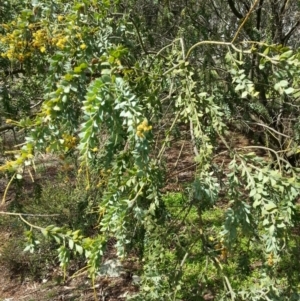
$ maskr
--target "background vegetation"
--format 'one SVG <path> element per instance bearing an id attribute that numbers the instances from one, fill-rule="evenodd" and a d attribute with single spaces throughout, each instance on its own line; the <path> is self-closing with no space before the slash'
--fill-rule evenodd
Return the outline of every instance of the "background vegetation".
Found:
<path id="1" fill-rule="evenodd" d="M 2 227 L 7 226 L 7 216 L 17 216 L 26 228 L 26 250 L 36 254 L 46 244 L 50 245 L 51 253 L 40 252 L 44 261 L 53 263 L 54 251 L 58 251 L 58 261 L 65 272 L 74 258 L 81 258 L 79 267 L 87 271 L 93 282 L 98 272 L 107 244 L 113 240 L 117 255 L 124 260 L 133 254 L 140 263 L 140 277 L 139 292 L 128 299 L 137 300 L 299 300 L 298 272 L 299 246 L 297 202 L 299 195 L 299 117 L 300 101 L 299 1 L 245 0 L 165 1 L 129 0 L 125 1 L 27 0 L 1 2 L 0 52 L 1 76 L 0 105 L 2 124 L 0 132 L 12 131 L 13 141 L 3 141 L 3 163 L 0 169 L 8 184 L 3 189 L 2 205 L 6 205 L 10 190 L 17 191 L 16 196 L 3 213 Z M 72 174 L 65 171 L 54 187 L 41 178 L 23 202 L 24 188 L 42 167 L 39 160 L 59 157 L 65 169 L 71 166 Z M 184 144 L 172 171 L 167 157 L 179 140 L 190 146 L 190 165 L 183 168 L 194 172 L 181 184 L 173 180 L 185 170 L 176 170 Z M 167 184 L 172 183 L 182 191 L 165 193 Z M 237 143 L 235 137 L 242 137 L 246 143 Z"/>

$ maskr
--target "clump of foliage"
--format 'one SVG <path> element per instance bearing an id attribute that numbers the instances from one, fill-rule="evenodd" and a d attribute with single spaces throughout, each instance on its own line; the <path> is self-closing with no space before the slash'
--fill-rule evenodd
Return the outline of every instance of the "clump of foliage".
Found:
<path id="1" fill-rule="evenodd" d="M 2 26 L 0 40 L 3 89 L 1 95 L 3 110 L 12 116 L 6 119 L 7 124 L 26 131 L 25 143 L 17 148 L 14 158 L 4 163 L 0 170 L 20 179 L 24 170 L 33 165 L 39 153 L 51 153 L 75 157 L 78 165 L 78 178 L 85 178 L 85 191 L 97 190 L 96 209 L 100 217 L 94 222 L 98 232 L 91 235 L 83 231 L 81 222 L 64 227 L 60 225 L 43 226 L 28 221 L 20 215 L 23 221 L 30 226 L 28 250 L 34 250 L 36 244 L 33 232 L 38 229 L 43 235 L 59 244 L 58 255 L 61 266 L 66 269 L 72 256 L 83 256 L 90 276 L 94 279 L 99 269 L 106 244 L 111 236 L 116 239 L 117 256 L 124 258 L 134 248 L 144 261 L 140 293 L 132 298 L 139 300 L 174 300 L 183 294 L 185 283 L 192 283 L 188 273 L 194 252 L 199 252 L 195 265 L 201 268 L 201 284 L 213 287 L 213 293 L 220 300 L 280 300 L 296 298 L 299 290 L 294 281 L 278 283 L 276 270 L 290 253 L 288 248 L 296 218 L 295 203 L 299 194 L 299 171 L 297 163 L 299 148 L 299 84 L 300 66 L 299 49 L 294 35 L 299 24 L 294 13 L 297 4 L 284 1 L 282 5 L 273 1 L 244 1 L 236 6 L 232 1 L 215 1 L 212 9 L 208 1 L 171 2 L 126 1 L 127 9 L 118 1 L 58 1 L 54 4 L 48 0 L 24 2 L 13 2 L 2 9 L 10 15 Z M 172 142 L 172 134 L 180 122 L 188 124 L 197 167 L 193 182 L 189 184 L 186 202 L 182 204 L 182 211 L 176 219 L 161 192 L 166 176 L 164 161 L 167 146 Z M 237 269 L 228 258 L 240 258 L 244 271 L 250 268 L 246 262 L 252 258 L 253 249 L 258 250 L 257 260 L 263 262 L 255 284 L 235 279 L 232 271 Z M 222 226 L 205 221 L 207 213 L 220 203 L 226 205 Z M 231 143 L 230 132 L 233 128 L 259 143 L 240 147 Z M 207 277 L 205 262 L 211 266 L 220 285 L 214 286 Z M 217 149 L 222 143 L 231 162 L 224 164 L 216 160 L 222 155 Z M 5 106 L 11 99 L 24 104 L 19 113 Z M 28 87 L 18 96 L 11 86 Z M 186 224 L 186 217 L 192 213 L 196 216 L 191 225 Z M 249 245 L 243 251 L 244 256 L 236 255 L 245 241 Z M 165 116 L 172 116 L 171 122 L 164 124 Z M 265 11 L 270 12 L 265 19 L 261 18 Z M 176 261 L 176 269 L 167 266 Z M 181 232 L 183 225 L 191 231 Z M 96 173 L 100 181 L 94 181 Z M 163 35 L 156 41 L 158 33 Z M 211 247 L 215 240 L 217 247 Z M 188 294 L 193 295 L 191 287 Z"/>

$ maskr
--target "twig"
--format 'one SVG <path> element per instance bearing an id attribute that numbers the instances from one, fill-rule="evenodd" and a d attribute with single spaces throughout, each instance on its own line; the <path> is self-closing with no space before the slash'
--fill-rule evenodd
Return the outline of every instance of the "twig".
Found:
<path id="1" fill-rule="evenodd" d="M 227 286 L 227 287 L 231 295 L 231 300 L 232 300 L 234 301 L 236 297 L 236 294 L 234 292 L 228 279 L 225 275 L 224 278 L 226 282 Z"/>
<path id="2" fill-rule="evenodd" d="M 183 142 L 183 143 L 180 150 L 177 160 L 175 164 L 174 168 L 176 168 L 178 164 L 178 162 L 182 153 L 184 145 L 185 145 L 185 142 Z"/>
<path id="3" fill-rule="evenodd" d="M 16 175 L 16 173 L 14 173 L 14 174 L 8 183 L 5 189 L 1 204 L 2 205 L 6 204 L 5 203 L 7 193 L 10 186 Z"/>
<path id="4" fill-rule="evenodd" d="M 193 147 L 194 153 L 197 156 L 199 156 L 199 153 L 197 148 L 196 141 L 194 134 L 193 123 L 191 118 L 190 120 L 190 133 Z"/>
<path id="5" fill-rule="evenodd" d="M 189 49 L 186 56 L 186 60 L 188 59 L 191 54 L 192 51 L 197 47 L 201 45 L 209 44 L 210 45 L 219 45 L 232 46 L 232 43 L 228 42 L 224 42 L 214 41 L 205 40 L 207 41 L 202 41 L 195 44 Z"/>
<path id="6" fill-rule="evenodd" d="M 40 217 L 48 217 L 59 216 L 59 214 L 32 214 L 20 213 L 8 212 L 0 211 L 0 214 L 5 215 L 18 216 L 23 215 L 23 216 Z"/>
<path id="7" fill-rule="evenodd" d="M 234 37 L 231 42 L 233 44 L 235 41 L 241 30 L 248 19 L 250 15 L 254 9 L 257 4 L 259 0 L 256 0 L 250 9 L 243 21 L 239 27 L 237 31 L 234 36 Z"/>
<path id="8" fill-rule="evenodd" d="M 291 139 L 291 137 L 282 133 L 281 133 L 277 131 L 273 128 L 270 127 L 265 124 L 256 122 L 246 122 L 249 123 L 254 124 L 267 128 L 272 131 L 279 135 L 280 135 L 287 138 Z"/>
<path id="9" fill-rule="evenodd" d="M 195 163 L 184 168 L 174 173 L 171 173 L 168 178 L 173 177 L 186 170 L 191 168 L 192 167 L 193 167 L 199 164 L 198 162 L 196 163 Z"/>
<path id="10" fill-rule="evenodd" d="M 145 47 L 143 42 L 138 28 L 134 20 L 130 15 L 129 18 L 136 30 L 137 36 L 141 47 L 145 54 L 147 55 L 148 53 L 147 49 Z"/>
<path id="11" fill-rule="evenodd" d="M 18 215 L 21 220 L 28 225 L 33 228 L 37 229 L 41 231 L 45 229 L 44 228 L 37 226 L 34 225 L 30 223 L 26 220 L 23 218 L 21 214 Z"/>
<path id="12" fill-rule="evenodd" d="M 161 158 L 164 152 L 166 147 L 166 143 L 168 142 L 169 135 L 176 123 L 179 117 L 181 112 L 178 112 L 175 117 L 171 126 L 169 129 L 168 134 L 167 132 L 167 137 L 165 139 L 157 157 L 158 162 L 162 161 L 161 160 Z"/>
<path id="13" fill-rule="evenodd" d="M 31 106 L 30 109 L 32 109 L 36 107 L 45 101 L 43 100 L 45 99 L 41 99 L 39 102 Z"/>

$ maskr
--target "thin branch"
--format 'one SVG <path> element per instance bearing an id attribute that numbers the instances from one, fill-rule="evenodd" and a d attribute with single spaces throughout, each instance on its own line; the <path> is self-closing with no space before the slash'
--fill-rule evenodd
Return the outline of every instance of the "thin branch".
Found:
<path id="1" fill-rule="evenodd" d="M 137 36 L 141 47 L 146 55 L 148 54 L 148 52 L 145 47 L 143 42 L 138 28 L 135 22 L 131 16 L 129 16 L 130 21 L 131 21 L 134 26 L 136 30 Z"/>
<path id="2" fill-rule="evenodd" d="M 21 216 L 23 215 L 18 214 L 20 215 L 18 215 L 21 220 L 25 223 L 31 227 L 42 231 L 43 229 L 44 231 L 44 228 L 37 226 L 34 225 L 30 223 Z"/>
<path id="3" fill-rule="evenodd" d="M 209 41 L 201 41 L 193 45 L 188 51 L 186 57 L 187 60 L 191 54 L 191 53 L 196 47 L 207 44 L 210 45 L 220 45 L 229 46 L 233 47 L 232 43 L 228 42 L 211 41 L 207 40 Z M 168 72 L 172 70 L 171 69 L 175 69 L 174 67 L 177 67 L 181 65 L 182 63 L 178 64 L 177 65 L 165 72 L 165 74 L 170 73 Z"/>
<path id="4" fill-rule="evenodd" d="M 281 15 L 285 13 L 289 0 L 284 0 L 283 4 L 280 10 Z"/>
<path id="5" fill-rule="evenodd" d="M 254 124 L 267 128 L 277 134 L 287 138 L 291 139 L 291 137 L 282 133 L 281 133 L 277 131 L 273 128 L 270 127 L 265 124 L 260 123 L 256 122 L 248 122 L 246 123 Z"/>
<path id="6" fill-rule="evenodd" d="M 39 217 L 50 217 L 59 216 L 59 214 L 30 214 L 22 213 L 8 212 L 0 211 L 0 214 L 3 215 L 18 216 L 22 215 L 22 216 Z"/>
<path id="7" fill-rule="evenodd" d="M 43 100 L 45 99 L 41 99 L 39 102 L 31 106 L 30 109 L 32 109 L 36 107 L 45 101 Z"/>
<path id="8" fill-rule="evenodd" d="M 230 283 L 227 277 L 225 275 L 224 278 L 226 282 L 226 284 L 231 296 L 231 300 L 232 300 L 234 301 L 236 297 L 236 295 L 232 288 Z"/>
<path id="9" fill-rule="evenodd" d="M 171 126 L 168 131 L 167 135 L 160 150 L 158 156 L 157 154 L 157 158 L 158 162 L 160 162 L 163 154 L 165 150 L 167 142 L 168 142 L 168 140 L 170 133 L 175 125 L 179 117 L 181 112 L 179 111 L 176 115 Z"/>
<path id="10" fill-rule="evenodd" d="M 193 164 L 186 167 L 174 173 L 172 173 L 168 176 L 168 180 L 170 178 L 172 178 L 176 176 L 182 172 L 198 165 L 200 163 L 193 163 Z"/>
<path id="11" fill-rule="evenodd" d="M 192 119 L 190 119 L 190 133 L 193 147 L 194 153 L 197 156 L 199 156 L 199 153 L 197 148 L 196 141 L 194 134 L 194 131 Z"/>
<path id="12" fill-rule="evenodd" d="M 244 19 L 242 23 L 239 27 L 235 35 L 234 34 L 234 38 L 233 38 L 231 43 L 233 44 L 240 32 L 246 22 L 254 9 L 256 6 L 259 0 L 256 0 L 247 14 Z M 232 0 L 227 0 L 230 1 Z"/>
<path id="13" fill-rule="evenodd" d="M 259 6 L 257 12 L 257 27 L 256 25 L 257 30 L 260 30 L 261 20 L 261 16 L 262 8 L 264 0 L 260 0 Z"/>
<path id="14" fill-rule="evenodd" d="M 245 146 L 239 149 L 253 149 L 257 148 L 259 149 L 263 149 L 270 152 L 274 153 L 276 157 L 279 167 L 280 172 L 281 172 L 280 161 L 284 162 L 285 163 L 289 166 L 292 166 L 288 161 L 278 155 L 278 154 L 279 153 L 274 150 L 268 147 L 260 146 Z"/>
<path id="15" fill-rule="evenodd" d="M 179 153 L 176 161 L 174 167 L 174 169 L 176 169 L 180 158 L 185 144 L 185 143 L 184 141 L 182 145 Z"/>
<path id="16" fill-rule="evenodd" d="M 14 174 L 8 183 L 5 189 L 1 203 L 1 205 L 4 205 L 6 200 L 6 196 L 9 188 L 16 175 L 16 173 L 14 173 Z"/>

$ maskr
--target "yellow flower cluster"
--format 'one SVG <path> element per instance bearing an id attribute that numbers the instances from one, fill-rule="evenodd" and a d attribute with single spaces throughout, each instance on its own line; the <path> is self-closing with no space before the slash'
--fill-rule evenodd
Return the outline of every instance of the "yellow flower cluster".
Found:
<path id="1" fill-rule="evenodd" d="M 270 253 L 268 257 L 268 260 L 267 261 L 269 266 L 273 266 L 274 264 L 274 257 L 273 253 Z"/>
<path id="2" fill-rule="evenodd" d="M 65 37 L 56 37 L 52 39 L 52 43 L 56 43 L 54 44 L 59 48 L 63 50 L 64 49 L 67 42 L 69 38 L 68 36 L 63 36 Z"/>
<path id="3" fill-rule="evenodd" d="M 77 143 L 77 138 L 71 135 L 67 134 L 63 134 L 62 137 L 64 141 L 64 146 L 68 149 L 72 149 L 76 147 Z"/>
<path id="4" fill-rule="evenodd" d="M 27 33 L 23 29 L 15 28 L 19 25 L 14 22 L 9 23 L 11 24 L 2 24 L 3 28 L 10 32 L 5 33 L 7 34 L 0 35 L 0 42 L 7 48 L 5 52 L 1 53 L 1 56 L 10 60 L 17 60 L 22 62 L 29 57 L 37 50 L 42 53 L 46 52 L 48 47 L 53 45 L 63 50 L 66 44 L 70 37 L 59 30 L 55 30 L 51 33 L 46 29 L 39 26 L 33 23 L 28 25 L 27 29 L 29 29 L 32 34 L 29 40 Z"/>
<path id="5" fill-rule="evenodd" d="M 16 170 L 20 171 L 22 170 L 22 166 L 27 160 L 27 162 L 31 162 L 34 156 L 33 153 L 33 149 L 32 145 L 29 144 L 26 149 L 8 151 L 4 152 L 8 155 L 13 155 L 15 159 L 16 160 L 11 160 L 4 162 L 6 163 L 0 166 L 0 171 L 16 171 Z"/>
<path id="6" fill-rule="evenodd" d="M 100 169 L 100 177 L 99 181 L 97 185 L 97 188 L 99 188 L 99 187 L 107 185 L 109 177 L 110 177 L 111 170 L 110 169 L 106 170 L 102 169 L 101 171 Z"/>
<path id="7" fill-rule="evenodd" d="M 87 48 L 86 43 L 85 45 L 84 43 L 80 45 L 80 48 L 83 50 Z"/>
<path id="8" fill-rule="evenodd" d="M 149 127 L 148 122 L 146 118 L 142 123 L 137 126 L 137 128 L 136 135 L 141 138 L 144 138 L 145 137 L 145 133 L 146 133 L 152 129 L 152 126 L 150 126 Z"/>
<path id="9" fill-rule="evenodd" d="M 35 32 L 33 32 L 32 37 L 33 37 L 32 41 L 32 45 L 34 48 L 38 48 L 43 54 L 46 50 L 46 46 L 48 42 L 48 37 L 47 33 L 44 29 L 40 29 Z"/>
<path id="10" fill-rule="evenodd" d="M 228 251 L 226 247 L 223 242 L 223 239 L 222 239 L 216 243 L 214 248 L 215 248 L 216 251 L 220 251 L 220 254 L 219 259 L 222 261 L 226 261 L 228 256 Z M 211 241 L 215 240 L 213 238 L 209 237 L 209 240 Z"/>
<path id="11" fill-rule="evenodd" d="M 5 24 L 4 29 L 12 31 L 0 36 L 0 42 L 8 48 L 5 52 L 1 53 L 1 56 L 10 60 L 17 60 L 23 62 L 26 58 L 30 57 L 32 53 L 35 49 L 39 49 L 42 53 L 46 51 L 46 46 L 48 42 L 48 38 L 47 33 L 45 29 L 39 29 L 32 33 L 32 37 L 30 41 L 26 37 L 26 33 L 23 29 L 13 28 L 19 26 L 14 21 L 9 24 Z M 29 24 L 28 27 L 32 32 L 35 28 L 36 24 Z"/>
<path id="12" fill-rule="evenodd" d="M 24 41 L 22 33 L 20 30 L 13 30 L 12 32 L 5 35 L 0 35 L 0 42 L 5 45 L 6 45 L 8 49 L 0 55 L 4 58 L 8 58 L 10 60 L 18 60 L 21 62 L 23 62 L 25 58 L 30 56 L 30 51 L 29 53 L 27 47 L 27 43 L 28 42 Z M 10 28 L 8 25 L 4 28 Z"/>
<path id="13" fill-rule="evenodd" d="M 84 43 L 80 26 L 71 26 L 67 16 L 59 15 L 57 17 L 58 22 L 49 27 L 42 26 L 42 22 L 30 23 L 25 26 L 23 21 L 18 19 L 7 24 L 0 24 L 0 26 L 7 32 L 0 35 L 0 42 L 5 50 L 0 54 L 4 58 L 6 58 L 12 61 L 18 61 L 22 63 L 25 60 L 36 53 L 45 53 L 49 51 L 54 47 L 62 50 L 65 49 L 68 44 L 79 47 L 79 49 L 84 50 L 88 47 L 86 43 Z M 66 21 L 66 26 L 61 25 L 63 21 Z"/>

